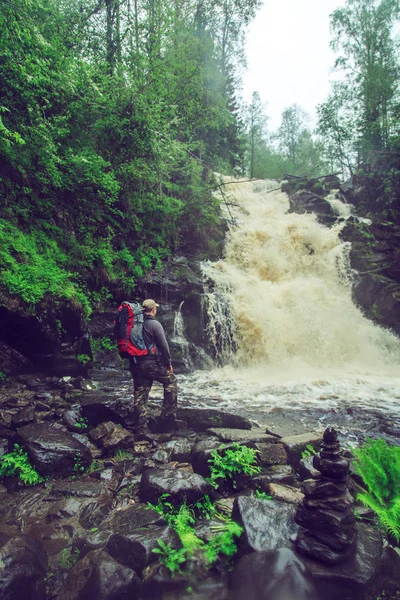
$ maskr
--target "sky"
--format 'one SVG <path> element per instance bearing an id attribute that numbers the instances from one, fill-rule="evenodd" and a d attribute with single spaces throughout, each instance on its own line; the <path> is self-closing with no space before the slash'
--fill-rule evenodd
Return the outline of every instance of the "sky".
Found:
<path id="1" fill-rule="evenodd" d="M 269 117 L 268 127 L 271 132 L 279 127 L 283 109 L 297 102 L 310 116 L 310 128 L 316 124 L 315 106 L 326 99 L 330 90 L 330 81 L 336 77 L 332 72 L 335 56 L 330 47 L 329 15 L 337 8 L 344 6 L 346 0 L 264 0 L 264 4 L 248 29 L 246 49 L 248 67 L 243 76 L 243 97 L 246 102 L 250 102 L 252 93 L 258 90 L 261 100 L 266 106 L 266 112 Z"/>

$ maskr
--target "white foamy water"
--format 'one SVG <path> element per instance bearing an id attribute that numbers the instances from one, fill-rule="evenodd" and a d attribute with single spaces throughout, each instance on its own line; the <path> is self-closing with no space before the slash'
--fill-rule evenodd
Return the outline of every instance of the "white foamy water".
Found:
<path id="1" fill-rule="evenodd" d="M 333 408 L 343 404 L 366 408 L 375 408 L 392 413 L 400 411 L 400 340 L 391 333 L 367 320 L 353 303 L 351 297 L 351 281 L 353 276 L 349 264 L 350 245 L 339 240 L 341 225 L 328 228 L 319 224 L 314 215 L 286 214 L 289 207 L 287 195 L 278 190 L 276 181 L 232 183 L 224 187 L 239 206 L 230 209 L 237 224 L 230 232 L 224 260 L 204 265 L 204 273 L 215 285 L 208 301 L 211 318 L 209 329 L 212 339 L 221 336 L 223 342 L 216 346 L 221 359 L 229 364 L 225 367 L 180 378 L 181 396 L 190 398 L 191 405 L 243 412 L 247 408 L 266 413 L 276 407 L 304 408 L 309 405 Z M 347 217 L 351 207 L 340 204 L 333 196 L 330 200 L 337 214 Z M 224 302 L 226 317 L 221 309 L 221 298 Z M 233 343 L 236 349 L 234 356 L 229 350 Z"/>

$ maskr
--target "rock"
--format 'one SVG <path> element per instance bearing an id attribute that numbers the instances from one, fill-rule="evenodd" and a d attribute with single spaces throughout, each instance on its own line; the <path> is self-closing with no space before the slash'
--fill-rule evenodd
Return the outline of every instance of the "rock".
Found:
<path id="1" fill-rule="evenodd" d="M 22 426 L 36 421 L 35 411 L 33 406 L 27 406 L 14 415 L 13 415 L 11 423 L 13 428 L 18 428 Z"/>
<path id="2" fill-rule="evenodd" d="M 211 473 L 209 461 L 211 457 L 211 451 L 220 448 L 221 444 L 219 441 L 211 440 L 204 440 L 195 444 L 192 450 L 190 459 L 193 470 L 204 477 L 209 477 Z"/>
<path id="3" fill-rule="evenodd" d="M 8 453 L 9 449 L 9 446 L 8 439 L 4 438 L 0 438 L 0 457 L 1 457 Z"/>
<path id="4" fill-rule="evenodd" d="M 306 494 L 305 499 L 298 508 L 296 515 L 296 522 L 301 526 L 296 541 L 296 548 L 303 554 L 307 554 L 326 564 L 337 564 L 346 560 L 354 553 L 356 536 L 354 509 L 354 501 L 347 488 L 350 460 L 344 457 L 337 438 L 337 433 L 334 428 L 329 427 L 324 431 L 321 451 L 313 457 L 313 465 L 321 474 L 316 479 L 313 487 L 303 486 Z M 335 490 L 335 486 L 332 482 L 339 484 L 340 492 L 329 496 L 325 495 L 329 485 Z M 323 494 L 320 498 L 310 497 L 308 489 L 314 497 L 320 487 Z"/>
<path id="5" fill-rule="evenodd" d="M 251 424 L 248 419 L 246 419 L 240 416 L 227 413 L 213 409 L 202 409 L 180 408 L 177 415 L 179 419 L 183 419 L 191 429 L 197 432 L 205 431 L 211 427 L 250 430 L 251 428 Z"/>
<path id="6" fill-rule="evenodd" d="M 287 454 L 285 448 L 282 444 L 278 443 L 278 439 L 275 438 L 274 443 L 256 443 L 256 449 L 258 450 L 261 463 L 262 467 L 267 467 L 275 465 L 285 465 L 287 462 Z"/>
<path id="7" fill-rule="evenodd" d="M 171 468 L 161 468 L 157 469 L 148 469 L 142 476 L 140 487 L 140 498 L 141 502 L 149 502 L 156 504 L 160 496 L 166 493 L 170 496 L 169 501 L 176 505 L 179 505 L 186 500 L 188 504 L 196 503 L 204 494 L 209 494 L 213 488 L 201 475 Z"/>
<path id="8" fill-rule="evenodd" d="M 32 424 L 21 427 L 17 433 L 19 442 L 27 451 L 30 459 L 40 475 L 45 476 L 49 475 L 66 476 L 73 474 L 77 464 L 86 469 L 90 464 L 92 459 L 89 450 L 82 444 L 72 437 L 72 435 L 58 426 L 51 424 L 43 423 L 41 424 Z"/>
<path id="9" fill-rule="evenodd" d="M 104 489 L 101 483 L 93 480 L 86 477 L 82 477 L 73 481 L 55 481 L 52 485 L 50 494 L 50 498 L 60 496 L 75 496 L 83 498 L 98 498 Z"/>
<path id="10" fill-rule="evenodd" d="M 235 500 L 232 517 L 244 527 L 244 533 L 240 540 L 239 545 L 241 553 L 247 553 L 252 551 L 273 550 L 282 547 L 287 547 L 291 546 L 290 538 L 298 529 L 294 521 L 294 517 L 296 510 L 296 505 L 285 503 L 281 503 L 273 500 L 267 501 L 249 496 L 239 496 Z"/>
<path id="11" fill-rule="evenodd" d="M 284 437 L 280 441 L 285 447 L 288 456 L 288 460 L 295 470 L 298 471 L 301 458 L 302 452 L 306 450 L 307 445 L 312 445 L 317 450 L 321 447 L 322 441 L 322 434 L 318 433 L 306 433 L 297 435 Z"/>
<path id="12" fill-rule="evenodd" d="M 248 429 L 244 430 L 239 429 L 219 428 L 214 427 L 207 429 L 207 433 L 217 437 L 224 443 L 235 442 L 251 442 L 258 443 L 263 442 L 276 443 L 277 439 L 275 436 L 269 435 L 260 430 L 253 430 L 249 431 Z"/>
<path id="13" fill-rule="evenodd" d="M 267 491 L 269 483 L 276 483 L 288 485 L 294 485 L 294 476 L 292 468 L 288 465 L 275 465 L 263 469 L 262 473 L 259 475 L 252 476 L 248 486 L 252 489 L 258 489 L 261 491 Z"/>
<path id="14" fill-rule="evenodd" d="M 50 520 L 65 518 L 69 518 L 77 514 L 80 509 L 82 503 L 78 500 L 74 498 L 67 498 L 51 505 L 47 514 L 47 519 Z"/>
<path id="15" fill-rule="evenodd" d="M 230 600 L 279 600 L 320 600 L 326 596 L 319 596 L 313 584 L 310 572 L 299 558 L 289 548 L 281 548 L 276 550 L 256 552 L 244 557 L 235 565 L 230 578 Z"/>
<path id="16" fill-rule="evenodd" d="M 97 500 L 96 502 L 91 502 L 84 507 L 80 514 L 79 519 L 79 524 L 85 529 L 89 529 L 98 528 L 104 520 L 108 513 L 109 512 L 107 506 L 99 504 Z"/>
<path id="17" fill-rule="evenodd" d="M 172 441 L 172 451 L 170 455 L 170 460 L 174 461 L 183 462 L 190 462 L 191 458 L 191 454 L 193 446 L 193 443 L 192 443 L 186 439 L 180 439 L 182 440 Z"/>
<path id="18" fill-rule="evenodd" d="M 309 191 L 301 190 L 290 194 L 289 199 L 290 207 L 288 212 L 300 214 L 311 213 L 334 216 L 333 210 L 330 204 L 324 198 Z"/>
<path id="19" fill-rule="evenodd" d="M 144 575 L 144 580 L 142 588 L 142 598 L 145 600 L 168 600 L 181 599 L 185 589 L 192 586 L 192 582 L 190 576 L 182 573 L 176 573 L 172 578 L 170 572 L 165 566 L 158 563 L 154 563 L 147 566 Z M 197 596 L 190 594 L 189 598 L 197 600 Z M 204 600 L 212 600 L 208 598 Z M 216 600 L 220 600 L 218 597 Z"/>
<path id="20" fill-rule="evenodd" d="M 0 359 L 1 369 L 4 374 L 8 376 L 13 376 L 33 369 L 33 364 L 25 355 L 1 340 L 0 341 Z M 0 334 L 1 336 L 1 329 Z"/>
<path id="21" fill-rule="evenodd" d="M 268 486 L 268 493 L 272 496 L 277 500 L 286 502 L 294 504 L 300 504 L 304 499 L 304 494 L 298 489 L 291 486 L 283 485 L 274 483 L 270 483 Z"/>
<path id="22" fill-rule="evenodd" d="M 151 562 L 155 561 L 158 557 L 151 551 L 158 547 L 158 541 L 162 540 L 170 544 L 172 548 L 179 548 L 181 544 L 179 537 L 170 527 L 166 525 L 165 520 L 155 511 L 143 504 L 137 504 L 113 513 L 111 517 L 103 526 L 109 528 L 113 532 L 106 546 L 108 553 L 121 563 L 132 568 L 139 573 Z"/>
<path id="23" fill-rule="evenodd" d="M 108 421 L 100 424 L 90 432 L 89 437 L 99 446 L 110 452 L 112 452 L 118 448 L 125 449 L 129 449 L 133 450 L 134 446 L 134 438 L 132 434 L 122 427 L 117 425 L 111 421 Z"/>
<path id="24" fill-rule="evenodd" d="M 88 420 L 90 425 L 95 426 L 103 422 L 111 421 L 120 424 L 129 429 L 135 426 L 134 408 L 133 399 L 133 387 L 132 394 L 125 398 L 117 398 L 106 394 L 102 395 L 96 392 L 84 395 L 81 399 L 81 405 L 83 414 Z"/>
<path id="25" fill-rule="evenodd" d="M 95 550 L 90 552 L 69 571 L 60 600 L 84 600 L 88 599 L 99 600 L 117 600 L 125 598 L 131 600 L 139 599 L 140 589 L 140 580 L 136 573 L 131 569 L 118 563 L 106 553 L 100 550 Z"/>
<path id="26" fill-rule="evenodd" d="M 0 597 L 9 600 L 20 600 L 23 598 L 29 600 L 44 600 L 46 597 L 44 579 L 47 569 L 47 556 L 41 544 L 38 540 L 25 536 L 10 537 L 0 534 Z"/>
<path id="27" fill-rule="evenodd" d="M 377 578 L 380 570 L 382 546 L 381 534 L 376 528 L 360 523 L 357 526 L 357 538 L 356 553 L 340 564 L 329 565 L 310 559 L 305 556 L 301 558 L 311 572 L 314 583 L 322 598 L 326 598 L 329 590 L 329 599 L 338 600 L 364 600 L 369 597 L 375 599 L 381 589 L 376 588 Z"/>
<path id="28" fill-rule="evenodd" d="M 98 530 L 97 528 L 93 527 L 97 531 L 92 531 L 78 536 L 74 538 L 74 545 L 79 551 L 79 555 L 81 559 L 90 552 L 94 550 L 102 550 L 107 544 L 111 536 L 113 535 L 111 531 L 107 530 Z"/>

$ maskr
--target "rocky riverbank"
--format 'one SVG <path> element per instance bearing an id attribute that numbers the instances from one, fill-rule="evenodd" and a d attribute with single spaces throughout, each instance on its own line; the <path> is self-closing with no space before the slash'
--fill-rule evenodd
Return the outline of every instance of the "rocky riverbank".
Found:
<path id="1" fill-rule="evenodd" d="M 16 443 L 23 447 L 43 481 L 34 487 L 25 487 L 17 477 L 5 477 L 0 487 L 1 500 L 0 597 L 12 600 L 21 598 L 74 600 L 80 598 L 112 599 L 116 598 L 205 599 L 221 600 L 241 597 L 275 599 L 285 580 L 297 588 L 296 598 L 328 598 L 375 599 L 383 589 L 394 598 L 400 583 L 398 576 L 399 558 L 395 551 L 385 545 L 378 530 L 365 523 L 358 524 L 358 555 L 335 568 L 295 553 L 291 539 L 298 529 L 295 518 L 298 507 L 304 500 L 302 480 L 317 475 L 309 458 L 301 458 L 310 443 L 318 450 L 322 440 L 320 415 L 315 413 L 307 432 L 296 414 L 274 414 L 274 426 L 268 429 L 256 427 L 248 419 L 219 411 L 180 408 L 179 417 L 182 421 L 179 432 L 160 432 L 158 418 L 159 408 L 154 398 L 150 405 L 150 427 L 153 432 L 148 441 L 137 441 L 132 433 L 131 413 L 132 395 L 123 397 L 113 383 L 111 372 L 103 372 L 103 381 L 96 391 L 93 381 L 81 377 L 45 378 L 23 376 L 1 385 L 1 453 L 10 452 Z M 185 502 L 194 505 L 206 495 L 242 527 L 234 557 L 229 559 L 221 553 L 211 567 L 199 553 L 182 566 L 182 573 L 171 574 L 153 550 L 159 548 L 159 539 L 176 551 L 183 546 L 178 534 L 148 502 L 155 506 L 166 493 L 170 504 L 178 508 Z M 256 449 L 260 472 L 252 475 L 240 475 L 215 489 L 209 483 L 211 452 L 223 444 L 230 448 L 234 443 Z M 397 424 L 381 415 L 354 411 L 353 415 L 332 414 L 330 419 L 342 433 L 343 440 L 348 432 L 359 433 L 369 425 L 369 435 L 397 435 Z M 206 545 L 222 522 L 198 513 L 194 528 L 197 535 Z M 356 492 L 360 480 L 350 479 L 350 490 Z M 272 587 L 265 586 L 267 574 Z"/>

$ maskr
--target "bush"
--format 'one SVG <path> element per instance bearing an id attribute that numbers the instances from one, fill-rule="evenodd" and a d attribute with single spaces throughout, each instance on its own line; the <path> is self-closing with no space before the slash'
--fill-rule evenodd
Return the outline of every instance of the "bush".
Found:
<path id="1" fill-rule="evenodd" d="M 26 452 L 16 443 L 12 452 L 4 455 L 0 460 L 0 476 L 18 476 L 25 485 L 35 485 L 44 481 L 45 480 L 41 477 L 30 463 Z"/>
<path id="2" fill-rule="evenodd" d="M 364 445 L 353 450 L 356 459 L 355 468 L 368 490 L 358 494 L 357 498 L 366 506 L 372 509 L 377 516 L 381 525 L 385 531 L 393 536 L 398 543 L 400 539 L 400 446 L 389 446 L 383 439 L 373 440 L 369 439 Z"/>

